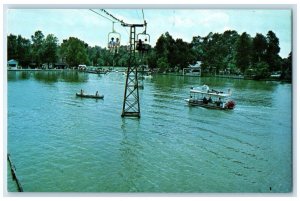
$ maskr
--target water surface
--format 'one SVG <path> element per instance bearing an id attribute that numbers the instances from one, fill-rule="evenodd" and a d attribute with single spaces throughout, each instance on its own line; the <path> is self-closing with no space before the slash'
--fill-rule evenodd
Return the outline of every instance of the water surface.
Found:
<path id="1" fill-rule="evenodd" d="M 152 79 L 143 80 L 145 88 L 140 90 L 141 118 L 121 118 L 125 78 L 121 73 L 112 72 L 106 75 L 86 74 L 73 71 L 63 71 L 49 72 L 8 72 L 8 150 L 15 165 L 19 179 L 25 191 L 32 192 L 233 192 L 290 192 L 292 188 L 292 123 L 291 84 L 277 82 L 188 77 L 164 75 L 154 75 Z M 189 87 L 204 84 L 226 90 L 231 87 L 237 105 L 234 111 L 223 111 L 211 110 L 199 107 L 188 107 L 184 101 L 189 95 Z M 94 93 L 98 90 L 100 94 L 104 94 L 104 100 L 84 99 L 75 97 L 75 93 L 81 89 L 89 93 Z M 8 191 L 17 191 L 15 184 L 8 170 Z"/>

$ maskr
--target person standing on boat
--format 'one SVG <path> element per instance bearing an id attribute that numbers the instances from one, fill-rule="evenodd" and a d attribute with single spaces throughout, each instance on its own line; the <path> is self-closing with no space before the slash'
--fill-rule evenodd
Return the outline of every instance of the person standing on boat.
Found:
<path id="1" fill-rule="evenodd" d="M 99 96 L 98 91 L 96 91 L 96 96 Z"/>
<path id="2" fill-rule="evenodd" d="M 208 103 L 212 103 L 213 102 L 211 96 L 209 96 Z"/>
<path id="3" fill-rule="evenodd" d="M 221 106 L 222 105 L 222 101 L 220 96 L 218 101 L 216 101 L 217 106 Z"/>
<path id="4" fill-rule="evenodd" d="M 80 94 L 83 95 L 83 90 L 81 88 Z"/>

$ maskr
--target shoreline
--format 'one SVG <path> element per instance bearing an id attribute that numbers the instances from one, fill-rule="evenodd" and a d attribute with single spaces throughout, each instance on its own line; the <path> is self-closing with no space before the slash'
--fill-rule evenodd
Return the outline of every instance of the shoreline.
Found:
<path id="1" fill-rule="evenodd" d="M 283 80 L 276 78 L 266 78 L 257 80 L 255 79 L 243 76 L 238 76 L 232 75 L 234 76 L 226 75 L 210 75 L 206 76 L 192 75 L 183 75 L 180 73 L 155 73 L 153 74 L 162 75 L 180 76 L 183 77 L 200 77 L 198 78 L 205 77 L 223 78 L 227 79 L 244 80 L 264 81 L 272 81 L 285 82 L 292 83 L 292 80 Z M 77 69 L 7 69 L 7 71 L 15 72 L 19 72 L 25 71 L 23 72 L 40 71 L 38 72 L 45 71 L 73 71 L 84 72 Z M 118 70 L 120 71 L 118 72 L 124 72 L 122 71 Z M 127 68 L 125 67 L 120 67 L 123 68 Z M 89 73 L 88 71 L 87 73 Z"/>

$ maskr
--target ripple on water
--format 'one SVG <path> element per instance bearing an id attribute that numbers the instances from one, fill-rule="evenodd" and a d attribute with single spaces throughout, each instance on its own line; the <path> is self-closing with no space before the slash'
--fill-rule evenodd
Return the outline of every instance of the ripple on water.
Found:
<path id="1" fill-rule="evenodd" d="M 286 101 L 281 102 L 280 95 L 291 88 L 272 84 L 267 91 L 261 87 L 262 83 L 256 82 L 251 85 L 247 85 L 249 81 L 239 81 L 238 85 L 231 80 L 224 79 L 220 80 L 201 78 L 182 78 L 169 76 L 159 76 L 144 82 L 145 88 L 140 91 L 141 107 L 141 119 L 121 118 L 124 78 L 121 74 L 115 73 L 104 76 L 86 76 L 77 82 L 67 82 L 59 79 L 55 82 L 43 82 L 33 79 L 23 80 L 21 85 L 18 80 L 8 81 L 8 150 L 12 157 L 25 190 L 35 192 L 69 192 L 227 192 L 269 192 L 270 183 L 279 184 L 272 188 L 275 192 L 284 192 L 291 188 L 292 175 L 287 170 L 291 169 L 291 134 L 286 130 L 292 126 L 288 120 L 277 122 L 281 118 L 288 119 L 291 114 L 285 109 Z M 190 86 L 196 86 L 201 82 L 212 83 L 216 81 L 219 86 L 235 87 L 237 107 L 234 111 L 217 111 L 196 107 L 188 107 L 184 101 Z M 83 99 L 75 97 L 75 93 L 81 89 L 91 92 L 98 90 L 106 96 L 104 100 Z M 263 100 L 254 102 L 254 93 L 259 95 L 255 97 Z M 13 185 L 9 185 L 10 191 L 14 191 Z M 247 88 L 241 90 L 240 84 Z M 18 94 L 24 94 L 21 98 Z"/>

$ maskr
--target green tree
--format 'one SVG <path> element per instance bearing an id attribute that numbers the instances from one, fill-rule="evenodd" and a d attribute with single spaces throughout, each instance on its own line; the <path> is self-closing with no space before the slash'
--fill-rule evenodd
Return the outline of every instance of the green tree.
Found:
<path id="1" fill-rule="evenodd" d="M 252 45 L 252 40 L 250 35 L 245 32 L 239 37 L 239 38 L 237 42 L 236 49 L 236 65 L 241 71 L 242 73 L 246 72 L 244 71 L 251 66 Z"/>
<path id="2" fill-rule="evenodd" d="M 154 48 L 151 48 L 148 52 L 147 58 L 147 62 L 149 66 L 150 69 L 153 69 L 157 67 L 156 60 L 157 62 L 157 59 L 156 52 Z"/>
<path id="3" fill-rule="evenodd" d="M 8 60 L 14 59 L 18 59 L 17 46 L 17 36 L 12 34 L 10 34 L 7 38 L 7 56 Z"/>
<path id="4" fill-rule="evenodd" d="M 19 63 L 22 66 L 28 66 L 30 64 L 31 60 L 31 43 L 29 39 L 24 38 L 20 35 L 18 35 L 17 42 L 17 47 Z"/>
<path id="5" fill-rule="evenodd" d="M 50 63 L 54 64 L 57 60 L 58 56 L 57 52 L 58 48 L 58 39 L 52 34 L 48 34 L 44 42 L 44 61 L 48 64 L 48 68 Z"/>
<path id="6" fill-rule="evenodd" d="M 88 53 L 87 51 L 88 45 L 82 41 L 77 38 L 73 37 L 69 37 L 69 39 L 65 40 L 63 40 L 63 42 L 61 45 L 61 54 L 62 56 L 69 65 L 69 66 L 76 67 L 80 64 L 87 64 L 88 62 Z"/>
<path id="7" fill-rule="evenodd" d="M 262 61 L 257 63 L 252 67 L 254 67 L 255 77 L 253 78 L 258 79 L 260 79 L 265 78 L 270 76 L 269 69 L 268 71 L 269 67 L 268 63 L 267 63 L 263 61 Z"/>
<path id="8" fill-rule="evenodd" d="M 156 59 L 156 65 L 160 70 L 158 71 L 162 72 L 166 71 L 169 67 L 170 65 L 168 62 L 168 56 L 169 54 L 168 45 L 169 47 L 166 35 L 167 33 L 169 37 L 169 41 L 171 38 L 171 36 L 169 36 L 168 31 L 166 34 L 162 34 L 158 39 L 154 48 L 155 48 Z"/>
<path id="9" fill-rule="evenodd" d="M 287 58 L 284 58 L 282 62 L 282 74 L 281 78 L 283 79 L 290 80 L 292 79 L 292 52 L 290 52 Z"/>
<path id="10" fill-rule="evenodd" d="M 31 39 L 33 43 L 32 46 L 32 55 L 33 61 L 37 64 L 38 68 L 43 62 L 44 54 L 44 41 L 45 39 L 43 34 L 42 31 L 39 30 L 35 32 L 34 35 L 31 36 Z"/>
<path id="11" fill-rule="evenodd" d="M 191 45 L 189 43 L 185 42 L 181 39 L 176 39 L 175 43 L 175 47 L 173 52 L 172 57 L 170 56 L 171 61 L 174 61 L 172 62 L 168 62 L 175 66 L 179 65 L 180 69 L 186 68 L 189 64 L 194 63 L 195 63 L 196 59 L 194 52 Z"/>
<path id="12" fill-rule="evenodd" d="M 155 49 L 157 57 L 161 57 L 159 58 L 163 57 L 167 58 L 168 52 L 168 47 L 167 40 L 164 34 L 162 34 L 158 39 L 155 46 Z"/>
<path id="13" fill-rule="evenodd" d="M 169 64 L 166 57 L 162 57 L 158 59 L 157 62 L 157 67 L 159 68 L 159 72 L 167 72 L 165 71 L 169 68 Z"/>
<path id="14" fill-rule="evenodd" d="M 202 61 L 200 60 L 202 60 L 201 56 L 203 53 L 203 38 L 200 36 L 193 36 L 191 43 L 191 46 L 195 54 L 196 58 L 196 60 Z"/>
<path id="15" fill-rule="evenodd" d="M 267 46 L 266 57 L 266 61 L 268 64 L 271 72 L 280 70 L 281 64 L 281 57 L 278 55 L 280 51 L 279 43 L 279 39 L 277 38 L 275 33 L 271 31 L 270 30 L 267 34 Z"/>
<path id="16" fill-rule="evenodd" d="M 236 31 L 232 30 L 227 30 L 222 34 L 220 43 L 219 43 L 221 51 L 220 53 L 222 58 L 221 63 L 219 67 L 219 69 L 223 71 L 229 69 L 232 71 L 236 66 L 236 45 L 238 40 L 240 36 L 239 35 Z"/>
<path id="17" fill-rule="evenodd" d="M 256 63 L 262 62 L 266 60 L 267 46 L 268 48 L 267 40 L 265 36 L 261 34 L 257 33 L 253 40 L 253 48 L 252 61 L 253 65 L 258 64 Z"/>
<path id="18" fill-rule="evenodd" d="M 157 41 L 156 45 L 154 48 L 154 52 L 151 53 L 150 57 L 156 61 L 156 65 L 158 68 L 159 66 L 164 69 L 161 69 L 164 71 L 166 67 L 171 69 L 169 70 L 174 71 L 177 66 L 181 69 L 188 66 L 190 63 L 194 63 L 196 61 L 196 57 L 195 53 L 193 49 L 193 46 L 179 38 L 179 39 L 174 40 L 172 36 L 167 32 L 166 33 L 161 35 Z M 155 65 L 154 63 L 150 61 L 149 63 L 152 69 Z"/>
<path id="19" fill-rule="evenodd" d="M 24 38 L 20 35 L 16 36 L 11 34 L 7 37 L 7 54 L 8 60 L 13 59 L 17 60 L 18 61 L 20 66 L 25 66 L 29 64 L 31 60 L 31 43 L 29 39 Z"/>
<path id="20" fill-rule="evenodd" d="M 210 32 L 206 37 L 203 37 L 203 52 L 202 56 L 201 56 L 203 60 L 202 61 L 203 70 L 205 71 L 212 72 L 216 72 L 222 65 L 223 55 L 222 51 L 224 51 L 222 47 L 221 46 L 221 39 L 222 35 L 218 33 L 214 33 Z"/>

